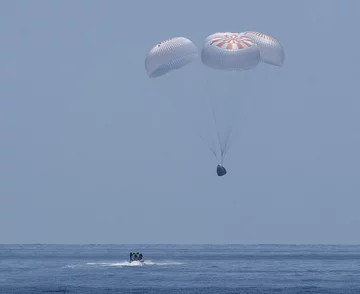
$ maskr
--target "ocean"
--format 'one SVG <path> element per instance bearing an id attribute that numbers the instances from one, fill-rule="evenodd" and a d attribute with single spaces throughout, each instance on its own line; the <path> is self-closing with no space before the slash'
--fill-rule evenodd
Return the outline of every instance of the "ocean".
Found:
<path id="1" fill-rule="evenodd" d="M 124 293 L 175 293 L 227 294 L 234 293 L 342 293 L 360 293 L 360 246 L 324 245 L 94 245 L 35 245 L 0 245 L 0 293 Z M 142 252 L 145 260 L 144 266 L 137 262 L 129 264 L 128 260 L 130 251 Z"/>

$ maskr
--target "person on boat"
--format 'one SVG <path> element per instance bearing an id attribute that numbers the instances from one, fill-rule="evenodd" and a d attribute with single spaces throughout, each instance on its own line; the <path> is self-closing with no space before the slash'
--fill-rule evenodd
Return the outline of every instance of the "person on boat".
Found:
<path id="1" fill-rule="evenodd" d="M 130 252 L 130 264 L 133 261 L 139 261 L 143 259 L 143 254 L 138 252 Z"/>

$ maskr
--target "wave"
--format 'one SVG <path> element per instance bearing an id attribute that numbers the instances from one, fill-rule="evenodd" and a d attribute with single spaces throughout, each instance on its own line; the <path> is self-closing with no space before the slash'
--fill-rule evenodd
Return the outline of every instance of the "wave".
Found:
<path id="1" fill-rule="evenodd" d="M 117 262 L 90 262 L 85 264 L 69 265 L 65 266 L 68 268 L 75 268 L 87 266 L 98 267 L 132 267 L 153 266 L 165 266 L 178 265 L 182 265 L 183 263 L 171 261 L 158 262 L 154 262 L 150 260 L 149 260 L 142 263 L 138 261 L 134 261 L 131 263 L 127 261 Z"/>

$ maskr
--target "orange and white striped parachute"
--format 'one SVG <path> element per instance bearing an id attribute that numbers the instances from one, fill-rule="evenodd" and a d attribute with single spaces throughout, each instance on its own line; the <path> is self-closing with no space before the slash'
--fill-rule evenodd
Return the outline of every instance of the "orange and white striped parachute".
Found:
<path id="1" fill-rule="evenodd" d="M 234 71 L 254 69 L 260 61 L 260 52 L 258 47 L 252 39 L 245 36 L 242 36 L 238 33 L 216 33 L 209 36 L 204 44 L 201 54 L 203 64 L 214 69 Z"/>
<path id="2" fill-rule="evenodd" d="M 205 39 L 204 43 L 206 43 L 211 40 L 215 38 L 215 37 L 224 36 L 222 35 L 236 34 L 236 32 L 217 32 L 215 33 L 214 33 L 210 35 Z"/>
<path id="3" fill-rule="evenodd" d="M 261 60 L 266 63 L 281 67 L 284 61 L 285 56 L 284 55 L 284 51 L 282 46 L 279 41 L 274 38 L 262 33 L 254 31 L 248 31 L 241 33 L 241 35 L 252 39 L 256 43 L 259 48 L 260 52 Z"/>

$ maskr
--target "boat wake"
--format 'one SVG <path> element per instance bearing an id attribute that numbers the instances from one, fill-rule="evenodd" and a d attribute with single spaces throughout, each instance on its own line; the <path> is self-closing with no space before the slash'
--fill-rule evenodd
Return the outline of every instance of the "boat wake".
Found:
<path id="1" fill-rule="evenodd" d="M 144 262 L 136 261 L 131 262 L 131 263 L 127 261 L 117 262 L 92 262 L 81 265 L 69 265 L 66 267 L 71 268 L 75 268 L 87 266 L 94 267 L 132 267 L 153 266 L 168 266 L 177 265 L 181 265 L 184 263 L 170 261 L 158 262 L 154 262 L 150 260 Z"/>

